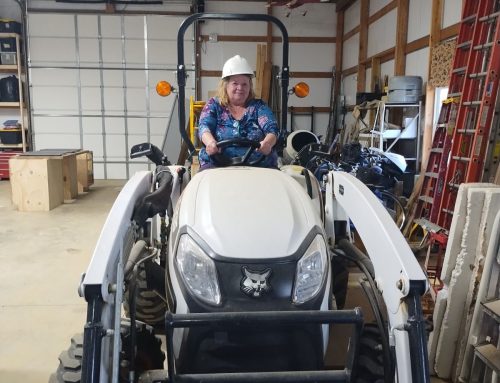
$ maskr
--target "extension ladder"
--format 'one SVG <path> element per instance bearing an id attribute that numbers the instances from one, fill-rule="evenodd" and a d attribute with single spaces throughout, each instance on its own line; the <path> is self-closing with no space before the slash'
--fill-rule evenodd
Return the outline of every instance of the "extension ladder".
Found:
<path id="1" fill-rule="evenodd" d="M 446 230 L 450 228 L 458 188 L 461 183 L 479 182 L 481 179 L 485 161 L 485 156 L 494 113 L 496 97 L 498 90 L 500 66 L 500 0 L 465 0 L 462 20 L 460 28 L 448 96 L 459 98 L 456 120 L 454 125 L 450 157 L 444 178 L 442 194 L 439 203 L 439 209 L 435 223 Z M 436 205 L 439 200 L 435 199 Z"/>
<path id="2" fill-rule="evenodd" d="M 421 241 L 428 243 L 425 267 L 431 280 L 431 295 L 442 287 L 440 274 L 459 185 L 463 183 L 480 181 L 485 164 L 485 159 L 495 107 L 495 102 L 498 90 L 500 66 L 500 0 L 463 0 L 462 17 L 449 85 L 448 99 L 444 100 L 435 131 L 432 146 L 423 180 L 421 189 L 414 212 L 414 230 L 418 225 L 423 229 L 425 236 Z"/>
<path id="3" fill-rule="evenodd" d="M 461 183 L 480 181 L 484 165 L 484 161 L 495 108 L 495 102 L 498 90 L 500 66 L 500 0 L 464 0 L 462 17 L 449 85 L 448 99 L 444 101 L 434 135 L 432 147 L 414 217 L 427 220 L 445 230 L 449 230 L 458 188 Z"/>

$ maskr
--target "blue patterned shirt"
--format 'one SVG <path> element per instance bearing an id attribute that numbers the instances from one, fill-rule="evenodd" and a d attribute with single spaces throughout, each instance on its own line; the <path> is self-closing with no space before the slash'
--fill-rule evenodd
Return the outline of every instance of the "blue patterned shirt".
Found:
<path id="1" fill-rule="evenodd" d="M 271 133 L 278 137 L 278 129 L 277 122 L 270 108 L 261 99 L 254 99 L 249 102 L 244 116 L 239 120 L 234 119 L 227 107 L 222 106 L 219 102 L 218 98 L 210 98 L 204 107 L 200 115 L 198 130 L 200 141 L 204 132 L 210 131 L 212 135 L 218 142 L 224 140 L 235 138 L 245 138 L 256 141 L 262 141 L 267 134 Z M 274 148 L 272 151 L 263 161 L 256 165 L 260 167 L 277 167 L 277 155 Z M 222 153 L 229 157 L 236 157 L 243 156 L 249 148 L 246 147 L 228 147 Z M 200 166 L 214 163 L 203 147 L 199 153 Z M 260 152 L 255 151 L 250 158 L 250 162 L 261 156 Z"/>

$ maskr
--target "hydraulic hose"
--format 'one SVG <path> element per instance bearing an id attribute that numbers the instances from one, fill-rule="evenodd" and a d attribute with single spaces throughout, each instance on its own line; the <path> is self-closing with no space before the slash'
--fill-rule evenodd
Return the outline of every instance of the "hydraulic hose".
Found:
<path id="1" fill-rule="evenodd" d="M 139 266 L 146 261 L 151 259 L 156 255 L 156 251 L 149 255 L 144 241 L 138 241 L 132 249 L 128 260 L 127 261 L 124 273 L 126 281 L 128 279 L 128 283 L 130 302 L 129 300 L 130 312 L 129 311 L 130 319 L 130 344 L 129 377 L 130 383 L 135 383 L 135 366 L 136 336 L 136 309 L 137 287 L 136 279 L 139 273 Z M 127 278 L 127 266 L 129 267 L 128 274 L 130 278 Z M 131 262 L 132 255 L 134 258 Z M 131 266 L 133 270 L 129 270 Z M 144 242 L 144 245 L 140 242 Z"/>

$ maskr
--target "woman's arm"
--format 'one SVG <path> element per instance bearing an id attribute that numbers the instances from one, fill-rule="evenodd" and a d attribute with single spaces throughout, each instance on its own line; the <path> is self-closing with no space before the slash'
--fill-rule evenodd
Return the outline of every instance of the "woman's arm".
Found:
<path id="1" fill-rule="evenodd" d="M 212 155 L 217 153 L 221 150 L 217 147 L 217 142 L 209 130 L 207 130 L 202 133 L 201 139 L 205 146 L 205 149 L 208 155 Z"/>
<path id="2" fill-rule="evenodd" d="M 271 109 L 262 101 L 258 108 L 258 119 L 259 125 L 265 134 L 264 138 L 261 142 L 261 147 L 257 150 L 265 155 L 269 155 L 271 153 L 272 149 L 277 142 L 278 134 L 279 134 L 278 129 L 277 122 Z"/>
<path id="3" fill-rule="evenodd" d="M 217 101 L 215 98 L 211 98 L 204 106 L 200 115 L 199 123 L 198 128 L 198 132 L 200 139 L 205 146 L 205 149 L 208 155 L 212 155 L 218 153 L 219 149 L 217 146 L 217 141 L 214 137 L 215 131 L 217 124 L 217 112 L 216 114 Z"/>

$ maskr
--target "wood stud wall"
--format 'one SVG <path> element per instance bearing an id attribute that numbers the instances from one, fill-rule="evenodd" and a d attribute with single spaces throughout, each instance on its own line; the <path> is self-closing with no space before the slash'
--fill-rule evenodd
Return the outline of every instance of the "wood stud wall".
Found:
<path id="1" fill-rule="evenodd" d="M 345 10 L 350 4 L 344 8 L 340 8 L 337 12 L 337 56 L 336 58 L 337 68 L 342 61 L 342 48 L 339 44 L 339 42 L 343 43 L 351 37 L 358 33 L 360 33 L 358 65 L 348 68 L 337 69 L 337 79 L 335 90 L 336 94 L 340 93 L 340 73 L 343 77 L 355 74 L 358 76 L 357 85 L 358 91 L 364 91 L 365 78 L 366 69 L 370 68 L 374 62 L 378 65 L 394 59 L 395 63 L 394 75 L 405 75 L 406 55 L 429 46 L 430 47 L 442 41 L 458 35 L 459 23 L 455 24 L 441 30 L 442 13 L 444 0 L 433 0 L 432 6 L 433 8 L 432 12 L 433 18 L 431 22 L 431 34 L 407 43 L 409 10 L 409 0 L 394 0 L 367 18 L 366 17 L 366 6 L 365 1 L 369 4 L 368 0 L 361 0 L 360 25 L 343 34 L 343 21 Z M 363 54 L 366 48 L 368 35 L 364 30 L 366 26 L 371 24 L 393 10 L 397 8 L 397 20 L 396 43 L 395 47 L 382 51 L 371 57 L 367 57 Z"/>
<path id="2" fill-rule="evenodd" d="M 335 37 L 311 37 L 289 36 L 290 43 L 329 43 L 336 44 L 335 66 L 336 70 L 335 85 L 335 94 L 340 94 L 341 77 L 357 74 L 357 91 L 365 91 L 366 77 L 366 70 L 372 67 L 371 90 L 379 79 L 373 79 L 379 77 L 380 64 L 394 59 L 394 75 L 405 75 L 406 55 L 429 46 L 431 50 L 434 45 L 458 34 L 458 23 L 443 29 L 441 27 L 443 0 L 432 0 L 432 13 L 431 30 L 429 35 L 410 42 L 407 41 L 409 12 L 409 0 L 394 0 L 370 16 L 369 14 L 370 0 L 361 0 L 360 15 L 360 24 L 344 34 L 344 24 L 345 10 L 355 2 L 350 0 L 337 2 L 337 28 Z M 368 31 L 370 25 L 394 9 L 397 9 L 397 19 L 396 42 L 394 47 L 378 53 L 371 57 L 367 57 Z M 267 44 L 267 57 L 272 57 L 272 43 L 281 43 L 281 37 L 272 36 L 272 26 L 268 24 L 266 36 L 260 36 L 218 35 L 218 41 L 237 42 L 254 42 Z M 348 68 L 342 68 L 343 44 L 347 40 L 359 32 L 359 48 L 358 65 Z M 331 72 L 323 72 L 291 71 L 290 78 L 331 78 Z M 197 74 L 202 77 L 220 77 L 221 71 L 216 70 L 201 70 Z M 209 35 L 199 35 L 197 40 L 199 49 L 202 42 L 208 41 Z M 273 8 L 268 0 L 268 14 L 272 14 Z M 317 110 L 328 112 L 329 108 L 325 107 Z"/>

